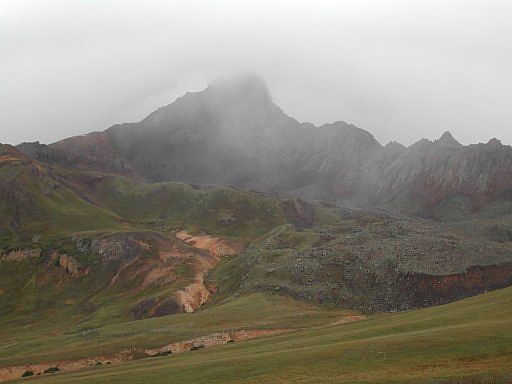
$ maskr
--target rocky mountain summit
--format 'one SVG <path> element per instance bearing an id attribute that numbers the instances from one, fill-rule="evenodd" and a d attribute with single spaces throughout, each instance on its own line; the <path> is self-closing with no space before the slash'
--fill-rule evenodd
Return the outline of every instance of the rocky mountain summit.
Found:
<path id="1" fill-rule="evenodd" d="M 309 123 L 301 123 L 285 114 L 273 101 L 265 82 L 256 76 L 237 80 L 216 82 L 200 92 L 186 94 L 171 104 L 156 110 L 140 122 L 115 125 L 105 131 L 69 138 L 47 146 L 36 143 L 23 143 L 17 147 L 27 155 L 40 161 L 121 174 L 137 179 L 149 181 L 180 181 L 203 184 L 231 185 L 269 192 L 285 192 L 311 199 L 321 199 L 356 206 L 391 204 L 419 210 L 427 210 L 453 198 L 465 198 L 473 208 L 489 202 L 512 188 L 512 148 L 492 139 L 488 143 L 465 146 L 457 142 L 448 131 L 435 141 L 423 139 L 408 147 L 393 142 L 383 147 L 369 132 L 342 121 L 317 127 Z"/>

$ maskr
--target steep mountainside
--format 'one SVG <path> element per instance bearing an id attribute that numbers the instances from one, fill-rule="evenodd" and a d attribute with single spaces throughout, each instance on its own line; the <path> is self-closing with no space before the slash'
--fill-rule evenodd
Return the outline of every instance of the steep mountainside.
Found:
<path id="1" fill-rule="evenodd" d="M 202 92 L 188 93 L 171 104 L 156 111 L 140 122 L 113 126 L 105 131 L 69 138 L 48 146 L 35 143 L 25 143 L 18 146 L 21 151 L 41 161 L 120 174 L 150 181 L 181 181 L 204 184 L 232 185 L 264 191 L 289 192 L 306 198 L 321 199 L 358 206 L 365 205 L 391 204 L 426 212 L 447 199 L 464 196 L 474 210 L 512 188 L 512 148 L 494 139 L 486 144 L 462 146 L 447 131 L 440 139 L 433 142 L 424 139 L 407 148 L 393 142 L 383 147 L 369 133 L 350 124 L 339 122 L 316 127 L 308 123 L 300 123 L 288 116 L 274 104 L 264 81 L 256 77 L 239 80 L 214 83 Z"/>

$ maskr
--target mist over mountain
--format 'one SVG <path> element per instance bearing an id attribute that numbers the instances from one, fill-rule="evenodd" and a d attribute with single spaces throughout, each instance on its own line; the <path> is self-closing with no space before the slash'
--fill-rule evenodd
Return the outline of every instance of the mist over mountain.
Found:
<path id="1" fill-rule="evenodd" d="M 214 82 L 202 92 L 187 93 L 174 102 L 155 111 L 140 122 L 115 125 L 104 131 L 65 139 L 48 146 L 31 143 L 19 144 L 18 149 L 39 160 L 122 174 L 138 179 L 152 182 L 175 181 L 204 184 L 229 185 L 269 192 L 285 192 L 308 199 L 321 199 L 356 206 L 364 206 L 393 204 L 416 210 L 430 209 L 448 199 L 463 198 L 469 207 L 478 207 L 512 188 L 512 148 L 494 139 L 485 144 L 463 146 L 447 131 L 436 141 L 422 139 L 407 148 L 394 141 L 384 146 L 368 132 L 351 124 L 340 121 L 320 126 L 300 122 L 285 114 L 274 102 L 263 78 L 252 76 Z"/>

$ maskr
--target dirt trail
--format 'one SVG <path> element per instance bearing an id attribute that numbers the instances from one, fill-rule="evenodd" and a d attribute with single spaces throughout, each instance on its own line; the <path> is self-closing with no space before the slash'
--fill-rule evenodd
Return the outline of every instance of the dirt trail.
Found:
<path id="1" fill-rule="evenodd" d="M 245 244 L 240 240 L 209 236 L 210 235 L 192 236 L 184 231 L 180 231 L 175 234 L 177 238 L 196 248 L 208 251 L 209 256 L 201 258 L 196 258 L 194 269 L 194 282 L 176 293 L 176 299 L 185 312 L 193 312 L 196 310 L 208 300 L 212 293 L 204 284 L 204 279 L 208 271 L 217 265 L 222 257 L 236 255 L 243 251 Z"/>
<path id="2" fill-rule="evenodd" d="M 141 355 L 141 351 L 134 349 L 128 349 L 112 355 L 73 360 L 65 360 L 15 366 L 0 367 L 0 382 L 18 379 L 27 371 L 32 371 L 34 376 L 45 374 L 44 371 L 55 366 L 60 371 L 74 371 L 93 366 L 107 364 L 116 364 L 134 359 L 135 354 Z M 228 332 L 221 332 L 185 341 L 172 343 L 156 349 L 150 349 L 142 351 L 142 355 L 146 357 L 152 357 L 186 352 L 218 345 L 226 344 L 259 337 L 280 334 L 293 331 L 293 329 L 268 329 L 260 330 L 254 329 L 252 330 L 240 330 Z"/>

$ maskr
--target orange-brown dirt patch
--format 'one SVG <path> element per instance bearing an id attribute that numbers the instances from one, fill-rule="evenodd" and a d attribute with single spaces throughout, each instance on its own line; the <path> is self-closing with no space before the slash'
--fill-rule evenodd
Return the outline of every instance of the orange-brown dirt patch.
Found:
<path id="1" fill-rule="evenodd" d="M 2 155 L 4 156 L 0 156 L 0 163 L 15 162 L 23 161 L 24 159 L 18 156 L 6 155 Z"/>
<path id="2" fill-rule="evenodd" d="M 194 282 L 176 293 L 176 297 L 177 301 L 182 307 L 185 312 L 193 312 L 206 302 L 212 294 L 211 290 L 206 287 L 204 283 L 204 278 L 208 271 L 217 265 L 221 258 L 227 256 L 233 256 L 242 252 L 245 247 L 245 243 L 237 239 L 233 239 L 209 236 L 210 235 L 192 236 L 183 231 L 175 233 L 176 237 L 195 248 L 208 251 L 204 256 L 195 258 L 193 266 L 194 274 Z"/>
<path id="3" fill-rule="evenodd" d="M 184 231 L 180 231 L 175 234 L 176 237 L 197 248 L 209 251 L 211 255 L 215 257 L 230 256 L 236 255 L 243 251 L 246 245 L 244 242 L 237 239 L 209 236 L 210 235 L 192 236 Z"/>
<path id="4" fill-rule="evenodd" d="M 161 297 L 146 301 L 140 302 L 133 312 L 133 317 L 137 319 L 145 317 L 159 316 L 181 312 L 193 312 L 206 302 L 215 291 L 215 285 L 205 286 L 205 277 L 210 270 L 215 267 L 222 258 L 238 254 L 245 248 L 245 242 L 237 239 L 217 237 L 205 235 L 201 236 L 191 236 L 185 232 L 179 232 L 173 236 L 169 236 L 153 233 L 137 233 L 125 235 L 121 240 L 111 239 L 103 240 L 102 246 L 105 261 L 118 260 L 116 271 L 110 280 L 109 287 L 113 287 L 123 281 L 130 281 L 134 292 L 139 292 L 151 286 L 161 286 L 172 284 L 177 288 L 171 297 Z M 107 250 L 117 241 L 123 241 L 129 252 L 114 254 L 111 258 Z M 163 307 L 175 301 L 171 308 Z"/>

